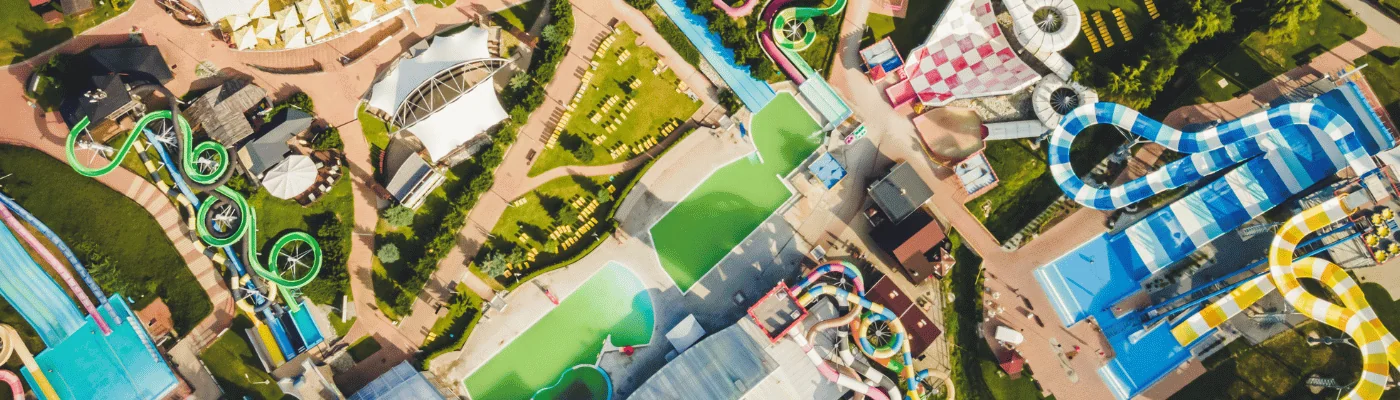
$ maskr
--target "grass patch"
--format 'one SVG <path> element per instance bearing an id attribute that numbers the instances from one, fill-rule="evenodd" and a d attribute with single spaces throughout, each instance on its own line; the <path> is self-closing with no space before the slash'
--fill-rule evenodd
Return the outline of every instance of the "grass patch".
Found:
<path id="1" fill-rule="evenodd" d="M 1367 64 L 1362 72 L 1373 91 L 1380 101 L 1381 105 L 1392 118 L 1400 117 L 1400 48 L 1394 47 L 1384 47 L 1373 51 L 1355 61 L 1356 65 Z"/>
<path id="2" fill-rule="evenodd" d="M 662 37 L 686 62 L 699 69 L 701 55 L 698 49 L 689 40 L 676 24 L 670 20 L 660 8 L 659 6 L 654 5 L 644 10 L 644 13 L 652 23 L 657 31 Z"/>
<path id="3" fill-rule="evenodd" d="M 70 245 L 89 268 L 96 281 L 110 293 L 119 293 L 135 301 L 132 309 L 142 309 L 159 296 L 170 306 L 175 329 L 179 332 L 188 332 L 211 312 L 212 306 L 206 294 L 156 221 L 138 204 L 94 179 L 80 176 L 66 164 L 34 149 L 0 144 L 0 176 L 10 175 L 1 182 L 4 192 L 39 218 Z"/>
<path id="4" fill-rule="evenodd" d="M 1049 172 L 1043 150 L 1031 150 L 1026 140 L 989 141 L 984 152 L 999 180 L 998 185 L 964 206 L 979 220 L 998 241 L 1004 242 L 1008 240 L 1057 199 L 1062 192 Z"/>
<path id="5" fill-rule="evenodd" d="M 323 265 L 317 278 L 303 288 L 303 292 L 314 302 L 327 305 L 337 303 L 348 291 L 348 278 L 345 255 L 349 254 L 351 230 L 343 228 L 327 235 L 325 227 L 331 224 L 346 226 L 353 222 L 342 219 L 353 215 L 350 179 L 340 179 L 325 195 L 309 205 L 304 207 L 295 201 L 272 197 L 266 189 L 259 186 L 256 193 L 248 199 L 248 203 L 257 213 L 260 246 L 265 257 L 270 257 L 271 246 L 276 238 L 294 231 L 307 232 L 316 237 L 323 251 Z"/>
<path id="6" fill-rule="evenodd" d="M 667 123 L 686 119 L 699 108 L 700 103 L 677 91 L 678 79 L 673 71 L 665 71 L 658 75 L 650 73 L 660 60 L 651 49 L 636 45 L 637 34 L 624 24 L 616 29 L 616 42 L 608 51 L 593 57 L 600 65 L 563 132 L 559 136 L 557 145 L 542 152 L 531 167 L 528 175 L 535 176 L 554 168 L 567 165 L 604 165 L 624 161 L 635 153 L 628 151 L 616 158 L 609 154 L 611 150 L 620 146 L 634 147 L 645 138 L 658 135 L 662 126 Z M 610 134 L 605 128 L 610 122 L 621 119 L 621 123 Z M 625 50 L 631 53 L 631 57 L 619 66 L 619 54 Z M 642 83 L 637 89 L 629 89 L 628 81 L 635 78 Z M 623 106 L 629 99 L 636 101 L 636 107 L 626 112 Z M 587 159 L 581 159 L 575 154 L 575 150 L 592 153 Z M 605 100 L 618 99 L 614 106 L 606 106 Z M 596 115 L 600 115 L 597 124 L 590 119 Z M 601 136 L 601 144 L 593 144 Z"/>
<path id="7" fill-rule="evenodd" d="M 916 0 L 907 2 L 906 7 L 907 11 L 904 18 L 895 18 L 884 14 L 870 13 L 865 23 L 869 27 L 863 40 L 863 45 L 869 45 L 884 37 L 890 36 L 900 54 L 907 54 L 926 40 L 939 16 L 948 5 L 949 0 Z"/>
<path id="8" fill-rule="evenodd" d="M 1101 46 L 1101 51 L 1095 53 L 1087 38 L 1081 32 L 1072 44 L 1061 53 L 1068 60 L 1087 58 L 1095 64 L 1116 70 L 1121 66 L 1141 59 L 1145 53 L 1142 46 L 1149 42 L 1145 35 L 1148 31 L 1147 26 L 1153 22 L 1146 10 L 1143 2 L 1139 0 L 1097 0 L 1099 1 L 1078 2 L 1081 13 L 1090 23 L 1090 29 Z M 1097 25 L 1092 20 L 1092 15 L 1098 11 L 1103 19 L 1115 45 L 1108 48 L 1098 35 Z M 1127 24 L 1134 37 L 1134 41 L 1125 41 L 1112 12 L 1114 8 L 1121 8 Z M 1161 8 L 1168 4 L 1158 2 L 1159 11 L 1166 11 Z"/>
<path id="9" fill-rule="evenodd" d="M 367 359 L 380 350 L 383 346 L 372 336 L 368 336 L 357 341 L 349 347 L 347 351 L 355 362 L 357 363 Z"/>
<path id="10" fill-rule="evenodd" d="M 341 316 L 338 312 L 334 312 L 329 313 L 328 318 L 332 326 L 336 336 L 343 337 L 346 335 L 358 318 L 358 317 L 351 318 L 341 323 Z"/>
<path id="11" fill-rule="evenodd" d="M 520 32 L 528 32 L 540 15 L 547 0 L 530 0 L 491 15 L 492 21 L 501 26 L 508 27 Z"/>
<path id="12" fill-rule="evenodd" d="M 200 358 L 216 380 L 226 396 L 230 398 L 279 399 L 284 397 L 283 391 L 276 385 L 276 380 L 262 370 L 260 360 L 243 334 L 244 330 L 251 327 L 252 323 L 246 316 L 239 314 L 235 319 L 231 329 L 201 353 Z"/>
<path id="13" fill-rule="evenodd" d="M 420 352 L 427 355 L 415 358 L 422 360 L 418 368 L 426 370 L 427 365 L 438 356 L 462 347 L 470 333 L 480 319 L 483 300 L 463 284 L 459 284 L 457 288 L 457 294 L 451 302 L 449 312 L 434 323 L 425 342 L 420 348 Z"/>
<path id="14" fill-rule="evenodd" d="M 0 64 L 6 65 L 18 62 L 38 54 L 71 38 L 129 9 L 134 0 L 112 0 L 104 2 L 95 2 L 92 11 L 76 16 L 65 16 L 62 22 L 55 25 L 48 25 L 39 14 L 52 10 L 58 10 L 59 2 L 53 1 L 46 5 L 31 9 L 26 2 L 15 0 L 0 2 Z"/>
<path id="15" fill-rule="evenodd" d="M 1314 373 L 1336 380 L 1341 385 L 1356 381 L 1360 357 L 1356 349 L 1346 346 L 1308 346 L 1305 342 L 1308 332 L 1316 332 L 1320 335 L 1333 337 L 1344 336 L 1341 332 L 1316 322 L 1308 322 L 1298 327 L 1284 332 L 1266 340 L 1258 346 L 1232 345 L 1209 358 L 1204 364 L 1216 366 L 1172 396 L 1173 399 L 1229 398 L 1234 399 L 1275 398 L 1310 398 L 1314 397 L 1304 383 Z"/>
<path id="16" fill-rule="evenodd" d="M 846 10 L 844 9 L 835 15 L 817 18 L 815 23 L 817 34 L 813 43 L 799 54 L 807 64 L 824 76 L 828 76 L 831 72 L 831 66 L 835 59 L 836 51 L 836 43 L 839 39 L 841 26 Z"/>

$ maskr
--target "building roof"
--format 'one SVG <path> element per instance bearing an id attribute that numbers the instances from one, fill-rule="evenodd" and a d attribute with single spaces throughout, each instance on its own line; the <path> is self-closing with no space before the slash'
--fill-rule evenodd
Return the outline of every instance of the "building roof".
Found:
<path id="1" fill-rule="evenodd" d="M 929 319 L 925 313 L 916 306 L 913 298 L 903 291 L 899 289 L 893 280 L 887 276 L 881 278 L 867 293 L 867 298 L 883 305 L 898 316 L 908 335 L 910 342 L 911 354 L 916 356 L 924 352 L 941 334 L 941 330 Z"/>
<path id="2" fill-rule="evenodd" d="M 809 169 L 827 189 L 834 187 L 837 183 L 847 175 L 847 170 L 829 153 L 825 153 L 810 164 Z"/>
<path id="3" fill-rule="evenodd" d="M 56 24 L 62 22 L 64 17 L 62 13 L 58 11 L 54 10 L 50 10 L 40 15 L 46 23 L 52 24 Z"/>
<path id="4" fill-rule="evenodd" d="M 411 153 L 411 156 L 395 166 L 389 182 L 385 187 L 394 198 L 404 201 L 418 183 L 426 177 L 432 174 L 433 168 L 423 158 Z"/>
<path id="5" fill-rule="evenodd" d="M 202 95 L 191 103 L 184 113 L 194 125 L 200 126 L 211 138 L 226 146 L 235 146 L 253 134 L 254 132 L 244 113 L 266 97 L 266 92 L 256 85 L 243 81 L 231 80 L 225 82 Z"/>
<path id="6" fill-rule="evenodd" d="M 871 184 L 869 192 L 874 201 L 887 215 L 891 221 L 899 222 L 913 213 L 919 207 L 930 199 L 934 193 L 907 162 L 902 162 L 890 170 L 886 176 Z"/>
<path id="7" fill-rule="evenodd" d="M 64 13 L 70 15 L 84 13 L 93 9 L 93 4 L 92 0 L 61 0 L 61 8 Z"/>
<path id="8" fill-rule="evenodd" d="M 212 23 L 230 15 L 248 13 L 260 0 L 186 0 L 202 12 L 207 20 Z"/>
<path id="9" fill-rule="evenodd" d="M 262 174 L 285 158 L 291 149 L 288 143 L 293 137 L 309 129 L 314 119 L 311 115 L 297 109 L 287 108 L 276 116 L 268 126 L 271 128 L 264 128 L 265 132 L 244 147 L 249 159 L 247 160 L 249 171 L 255 174 Z"/>
<path id="10" fill-rule="evenodd" d="M 747 311 L 749 317 L 755 325 L 763 331 L 769 341 L 776 342 L 791 329 L 798 326 L 808 316 L 808 311 L 798 303 L 789 293 L 788 287 L 784 283 L 780 283 L 763 297 L 759 299 Z"/>
<path id="11" fill-rule="evenodd" d="M 741 319 L 734 324 L 705 338 L 661 368 L 632 393 L 630 398 L 640 400 L 663 399 L 836 399 L 848 392 L 822 377 L 800 346 L 790 340 L 784 340 L 770 345 L 763 342 L 765 333 L 749 319 Z"/>
<path id="12" fill-rule="evenodd" d="M 951 257 L 946 255 L 946 237 L 945 228 L 927 211 L 920 209 L 899 223 L 885 223 L 872 232 L 872 238 L 878 247 L 891 254 L 902 271 L 911 282 L 920 283 L 932 276 L 940 276 L 945 274 L 951 263 Z"/>
<path id="13" fill-rule="evenodd" d="M 424 374 L 416 370 L 405 360 L 389 370 L 349 397 L 349 400 L 396 400 L 445 399 L 439 389 L 428 381 Z"/>
<path id="14" fill-rule="evenodd" d="M 1015 375 L 1021 373 L 1024 368 L 1024 358 L 1021 357 L 1019 353 L 1008 350 L 1001 350 L 998 356 L 999 365 L 1008 375 Z"/>
<path id="15" fill-rule="evenodd" d="M 31 8 L 36 7 L 47 4 L 51 1 L 48 0 L 29 0 L 29 4 Z"/>
<path id="16" fill-rule="evenodd" d="M 149 45 L 128 46 L 97 48 L 90 49 L 86 54 L 92 59 L 92 67 L 99 73 L 115 73 L 126 74 L 141 80 L 154 80 L 164 84 L 173 78 L 173 74 L 158 47 Z"/>
<path id="17" fill-rule="evenodd" d="M 484 29 L 474 25 L 462 31 L 448 36 L 438 36 L 430 38 L 426 48 L 397 63 L 390 72 L 373 85 L 370 92 L 369 105 L 392 115 L 414 90 L 440 72 L 471 60 L 489 58 L 491 55 L 487 46 L 488 32 Z"/>
<path id="18" fill-rule="evenodd" d="M 132 101 L 131 97 L 121 79 L 115 74 L 91 76 L 85 85 L 75 85 L 81 92 L 71 93 L 63 99 L 59 111 L 64 120 L 70 127 L 75 125 L 85 117 L 94 123 L 106 119 Z M 96 93 L 93 89 L 100 89 L 106 96 L 98 99 L 89 99 L 85 93 Z"/>

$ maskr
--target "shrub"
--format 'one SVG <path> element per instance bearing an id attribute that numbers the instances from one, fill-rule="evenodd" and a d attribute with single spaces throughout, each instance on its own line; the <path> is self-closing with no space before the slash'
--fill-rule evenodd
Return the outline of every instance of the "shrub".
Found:
<path id="1" fill-rule="evenodd" d="M 382 263 L 393 263 L 399 260 L 400 256 L 399 251 L 396 245 L 391 243 L 382 246 L 377 252 L 377 256 Z"/>
<path id="2" fill-rule="evenodd" d="M 250 197 L 255 193 L 257 188 L 256 185 L 251 184 L 243 174 L 234 172 L 226 182 L 226 186 L 242 194 L 246 197 Z"/>
<path id="3" fill-rule="evenodd" d="M 294 107 L 309 113 L 314 113 L 315 110 L 314 103 L 310 97 L 306 93 L 298 91 L 289 96 L 287 99 L 283 100 L 281 104 L 290 107 Z"/>
<path id="4" fill-rule="evenodd" d="M 742 102 L 734 92 L 728 88 L 721 88 L 717 96 L 719 104 L 731 113 L 737 112 L 742 109 L 743 105 Z"/>
<path id="5" fill-rule="evenodd" d="M 626 3 L 634 8 L 641 10 L 645 10 L 655 4 L 655 0 L 626 0 Z"/>
<path id="6" fill-rule="evenodd" d="M 594 156 L 592 148 L 581 146 L 571 151 L 572 155 L 578 160 L 582 162 L 588 162 L 592 160 Z"/>
<path id="7" fill-rule="evenodd" d="M 413 222 L 415 211 L 409 208 L 401 205 L 397 205 L 384 210 L 381 215 L 389 225 L 396 227 L 402 227 L 407 226 Z"/>
<path id="8" fill-rule="evenodd" d="M 317 150 L 343 150 L 343 142 L 339 133 L 338 128 L 332 127 L 327 128 L 317 135 L 313 147 Z"/>

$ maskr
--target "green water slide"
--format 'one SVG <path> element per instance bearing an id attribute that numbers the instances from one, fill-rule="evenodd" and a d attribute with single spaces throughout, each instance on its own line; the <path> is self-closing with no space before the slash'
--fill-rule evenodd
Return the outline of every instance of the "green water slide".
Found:
<path id="1" fill-rule="evenodd" d="M 813 19 L 819 17 L 832 17 L 840 13 L 846 5 L 848 0 L 837 0 L 828 7 L 788 7 L 793 0 L 771 0 L 764 10 L 762 18 L 770 22 L 768 30 L 760 32 L 760 39 L 764 49 L 784 73 L 797 84 L 802 84 L 808 77 L 817 76 L 816 71 L 797 53 L 810 47 L 816 41 L 817 31 Z"/>
<path id="2" fill-rule="evenodd" d="M 229 169 L 230 160 L 227 150 L 217 142 L 209 141 L 194 143 L 191 127 L 186 119 L 176 111 L 162 110 L 149 113 L 137 121 L 130 133 L 115 150 L 114 156 L 108 164 L 98 167 L 88 167 L 79 162 L 75 153 L 78 138 L 90 123 L 85 116 L 70 132 L 65 143 L 66 158 L 71 167 L 86 178 L 102 176 L 118 168 L 121 161 L 129 154 L 141 132 L 151 124 L 163 120 L 173 120 L 177 129 L 179 148 L 179 168 L 192 186 L 209 195 L 199 206 L 197 213 L 197 232 L 201 240 L 212 246 L 226 248 L 242 241 L 246 264 L 256 275 L 277 286 L 277 291 L 288 299 L 287 304 L 292 311 L 298 311 L 301 305 L 294 300 L 291 291 L 306 286 L 317 276 L 322 265 L 322 251 L 317 241 L 306 232 L 291 232 L 278 237 L 273 243 L 267 266 L 259 261 L 258 253 L 256 213 L 241 194 L 223 185 L 222 181 Z M 302 264 L 298 259 L 294 263 L 306 266 L 283 269 L 279 267 L 276 259 L 281 252 L 297 241 L 309 247 L 311 258 L 309 264 Z M 211 211 L 218 204 L 231 205 L 238 210 L 238 223 L 226 232 L 213 231 Z M 200 169 L 201 155 L 212 155 L 216 163 L 211 170 Z"/>

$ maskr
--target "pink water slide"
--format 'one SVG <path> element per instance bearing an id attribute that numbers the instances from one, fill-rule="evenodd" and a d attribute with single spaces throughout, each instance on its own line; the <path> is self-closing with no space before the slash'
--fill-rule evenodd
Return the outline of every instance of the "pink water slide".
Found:
<path id="1" fill-rule="evenodd" d="M 713 5 L 722 10 L 732 19 L 739 19 L 747 16 L 753 12 L 760 0 L 746 0 L 744 4 L 737 8 L 730 6 L 726 0 L 712 0 Z"/>
<path id="2" fill-rule="evenodd" d="M 801 85 L 806 78 L 778 46 L 773 38 L 771 29 L 764 29 L 759 32 L 760 44 L 769 57 L 778 67 L 786 75 L 797 85 Z M 771 23 L 777 12 L 789 5 L 793 0 L 770 0 L 761 14 L 761 20 Z M 755 3 L 755 0 L 750 0 L 749 4 Z"/>
<path id="3" fill-rule="evenodd" d="M 104 335 L 110 334 L 111 330 L 106 321 L 98 312 L 82 287 L 68 270 L 63 263 L 58 260 L 48 248 L 42 245 L 24 225 L 11 213 L 7 207 L 0 206 L 0 217 L 11 230 L 24 240 L 26 244 L 43 258 L 60 276 L 70 290 L 93 318 Z"/>
<path id="4" fill-rule="evenodd" d="M 0 381 L 7 383 L 11 390 L 13 400 L 14 399 L 21 399 L 25 398 L 25 393 L 21 385 L 20 378 L 14 373 L 8 370 L 0 370 Z"/>

